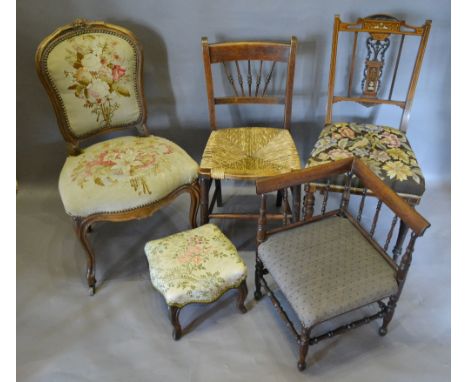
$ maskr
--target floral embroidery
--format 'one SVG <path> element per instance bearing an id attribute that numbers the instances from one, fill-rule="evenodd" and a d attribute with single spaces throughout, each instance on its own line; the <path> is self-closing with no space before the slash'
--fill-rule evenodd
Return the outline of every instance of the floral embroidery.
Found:
<path id="1" fill-rule="evenodd" d="M 325 126 L 314 148 L 308 161 L 307 167 L 314 166 L 352 156 L 360 157 L 378 176 L 392 184 L 396 180 L 402 182 L 411 179 L 418 185 L 423 186 L 423 177 L 413 152 L 404 133 L 396 129 L 379 125 L 348 123 L 336 123 Z"/>
<path id="2" fill-rule="evenodd" d="M 159 167 L 164 164 L 164 156 L 173 153 L 173 148 L 168 144 L 155 137 L 151 137 L 139 138 L 135 137 L 135 139 L 130 141 L 126 140 L 110 140 L 100 145 L 98 150 L 94 151 L 92 147 L 88 149 L 71 172 L 71 180 L 76 183 L 82 188 L 90 181 L 99 186 L 108 186 L 123 181 L 129 181 L 133 190 L 139 194 L 152 194 L 145 180 L 145 175 L 149 172 L 157 172 Z"/>
<path id="3" fill-rule="evenodd" d="M 401 181 L 402 181 L 406 180 L 408 176 L 412 175 L 411 168 L 400 161 L 396 161 L 394 162 L 387 162 L 383 167 L 383 169 L 387 171 L 387 174 L 391 179 L 396 178 Z"/>
<path id="4" fill-rule="evenodd" d="M 96 115 L 96 122 L 103 127 L 111 126 L 114 113 L 120 106 L 119 97 L 130 97 L 130 86 L 133 80 L 130 76 L 127 69 L 128 62 L 126 55 L 121 52 L 118 39 L 103 39 L 91 34 L 87 34 L 66 40 L 70 46 L 67 50 L 66 59 L 73 69 L 64 71 L 65 77 L 69 79 L 70 83 L 68 90 L 73 91 L 75 96 L 84 101 L 83 106 Z"/>
<path id="5" fill-rule="evenodd" d="M 210 223 L 195 229 L 175 234 L 168 237 L 147 243 L 145 250 L 150 267 L 150 273 L 154 285 L 165 297 L 168 303 L 183 305 L 190 302 L 209 302 L 217 298 L 229 288 L 233 287 L 246 277 L 246 267 L 243 261 L 238 255 L 234 246 L 218 228 Z"/>

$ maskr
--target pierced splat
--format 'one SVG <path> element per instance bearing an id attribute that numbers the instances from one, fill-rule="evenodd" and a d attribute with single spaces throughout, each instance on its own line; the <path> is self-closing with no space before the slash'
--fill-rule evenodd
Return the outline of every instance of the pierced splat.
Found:
<path id="1" fill-rule="evenodd" d="M 366 97 L 375 98 L 381 86 L 381 79 L 384 63 L 385 54 L 390 45 L 390 41 L 387 37 L 383 40 L 379 40 L 369 37 L 366 42 L 367 50 L 368 54 L 365 62 L 364 75 L 362 82 L 362 89 L 363 93 Z"/>

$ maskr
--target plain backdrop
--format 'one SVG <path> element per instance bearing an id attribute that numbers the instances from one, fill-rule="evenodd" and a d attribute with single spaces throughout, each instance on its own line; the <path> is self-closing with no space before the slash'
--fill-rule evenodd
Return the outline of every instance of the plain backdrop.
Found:
<path id="1" fill-rule="evenodd" d="M 200 38 L 205 35 L 212 41 L 247 39 L 287 40 L 295 34 L 299 41 L 294 91 L 292 132 L 304 163 L 324 123 L 333 15 L 340 14 L 344 21 L 354 21 L 357 17 L 378 13 L 387 13 L 406 20 L 411 25 L 421 25 L 427 18 L 433 21 L 432 28 L 411 115 L 408 134 L 421 166 L 428 180 L 450 180 L 450 2 L 446 0 L 398 0 L 390 1 L 374 0 L 360 1 L 256 0 L 218 1 L 200 0 L 109 0 L 91 1 L 17 0 L 17 176 L 21 185 L 56 182 L 66 155 L 65 147 L 57 126 L 52 108 L 35 72 L 34 59 L 35 50 L 42 39 L 58 27 L 79 18 L 102 20 L 124 26 L 133 31 L 142 43 L 145 53 L 144 77 L 149 116 L 148 125 L 153 134 L 170 138 L 187 150 L 198 161 L 209 133 L 208 115 L 200 45 Z M 383 123 L 398 127 L 399 115 L 397 109 L 366 109 L 356 105 L 336 110 L 335 120 L 357 115 L 370 122 Z M 243 115 L 223 107 L 219 112 L 220 120 L 237 125 L 268 121 L 272 115 L 267 108 L 256 108 Z M 402 60 L 401 72 L 411 70 L 410 61 Z M 337 82 L 337 90 L 344 88 Z"/>

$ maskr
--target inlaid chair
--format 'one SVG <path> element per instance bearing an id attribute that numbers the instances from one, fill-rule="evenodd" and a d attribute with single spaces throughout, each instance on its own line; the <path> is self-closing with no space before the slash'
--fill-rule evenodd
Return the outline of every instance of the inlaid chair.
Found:
<path id="1" fill-rule="evenodd" d="M 200 214 L 202 224 L 207 223 L 210 218 L 232 218 L 257 219 L 257 214 L 213 213 L 214 204 L 222 205 L 221 188 L 221 180 L 239 180 L 254 181 L 260 178 L 289 172 L 301 168 L 299 156 L 290 132 L 293 88 L 297 39 L 292 37 L 290 43 L 268 42 L 229 42 L 209 44 L 205 36 L 202 40 L 202 50 L 205 73 L 210 125 L 212 130 L 202 157 L 199 173 L 201 192 Z M 261 127 L 239 127 L 218 129 L 216 113 L 216 105 L 244 105 L 246 104 L 264 105 L 271 107 L 279 105 L 284 108 L 283 128 Z M 227 86 L 232 89 L 232 95 L 224 96 L 216 96 L 212 69 L 216 65 L 227 78 Z M 290 209 L 286 191 L 278 194 L 278 206 L 284 200 L 283 208 L 296 213 L 300 203 L 297 189 L 293 189 L 294 211 Z M 275 69 L 282 66 L 285 71 L 285 82 L 284 87 L 279 84 L 273 90 L 272 81 L 275 75 Z M 213 179 L 215 180 L 215 191 L 211 201 L 209 195 Z M 275 218 L 282 218 L 281 214 L 273 214 Z"/>
<path id="2" fill-rule="evenodd" d="M 255 283 L 256 289 L 254 295 L 257 300 L 262 299 L 262 288 L 266 291 L 278 312 L 292 332 L 299 345 L 299 359 L 297 365 L 300 371 L 306 368 L 306 356 L 310 345 L 370 322 L 376 319 L 383 319 L 379 332 L 381 336 L 386 335 L 388 326 L 394 315 L 410 266 L 416 239 L 422 235 L 430 225 L 420 214 L 393 191 L 359 158 L 348 158 L 295 172 L 257 181 L 257 194 L 261 195 L 260 215 L 258 224 Z M 327 190 L 320 211 L 312 216 L 310 208 L 310 192 L 304 195 L 304 209 L 300 221 L 267 230 L 267 194 L 285 188 L 301 185 L 308 187 L 310 183 L 323 179 L 327 180 L 339 175 L 344 177 L 344 189 L 339 201 L 329 199 Z M 395 240 L 393 233 L 399 219 L 412 230 L 405 252 L 401 257 L 391 253 L 388 248 Z M 297 327 L 277 297 L 267 278 L 273 278 L 301 324 Z M 343 316 L 341 320 L 347 319 L 348 323 L 327 331 L 319 324 L 352 311 L 361 318 L 350 322 L 348 316 Z M 359 181 L 367 191 L 361 195 L 352 195 L 352 185 Z M 366 195 L 372 195 L 377 198 L 380 207 L 374 210 L 373 203 L 366 202 Z M 382 223 L 385 217 L 390 224 L 388 229 Z M 376 231 L 377 223 L 382 229 Z M 369 208 L 375 212 L 369 215 Z"/>
<path id="3" fill-rule="evenodd" d="M 421 26 L 411 26 L 404 21 L 388 15 L 374 15 L 360 19 L 353 23 L 343 22 L 339 16 L 335 16 L 332 42 L 327 109 L 325 123 L 325 127 L 320 134 L 305 167 L 311 167 L 353 156 L 361 158 L 375 173 L 384 182 L 412 205 L 418 204 L 425 190 L 425 180 L 413 150 L 406 135 L 410 113 L 428 39 L 432 21 L 427 21 Z M 400 108 L 402 113 L 399 128 L 380 125 L 333 120 L 333 109 L 336 103 L 356 103 L 368 108 L 384 105 Z M 336 177 L 325 183 L 319 180 L 310 186 L 305 192 L 313 192 L 317 190 L 343 192 L 344 177 Z M 351 40 L 347 73 L 337 75 L 340 64 L 347 55 L 344 49 Z M 404 224 L 400 228 L 400 239 L 395 248 L 395 252 L 401 252 L 401 243 L 408 231 Z M 355 183 L 352 188 L 352 192 L 361 193 L 365 192 L 361 183 Z M 336 78 L 347 78 L 341 91 L 337 91 Z M 406 68 L 411 67 L 412 71 L 405 71 L 402 62 Z"/>
<path id="4" fill-rule="evenodd" d="M 87 236 L 92 224 L 99 221 L 125 221 L 148 217 L 183 193 L 188 193 L 191 199 L 190 224 L 195 228 L 199 197 L 199 190 L 197 181 L 198 165 L 184 150 L 169 140 L 151 135 L 146 126 L 147 112 L 143 89 L 143 55 L 141 47 L 135 36 L 125 28 L 99 21 L 78 21 L 61 27 L 43 40 L 36 51 L 36 69 L 52 103 L 60 130 L 67 145 L 68 155 L 60 175 L 59 190 L 65 210 L 73 219 L 77 235 L 87 253 L 87 278 L 90 294 L 95 294 L 95 255 Z M 141 136 L 126 136 L 108 139 L 84 148 L 79 146 L 85 139 L 125 128 L 136 128 Z"/>

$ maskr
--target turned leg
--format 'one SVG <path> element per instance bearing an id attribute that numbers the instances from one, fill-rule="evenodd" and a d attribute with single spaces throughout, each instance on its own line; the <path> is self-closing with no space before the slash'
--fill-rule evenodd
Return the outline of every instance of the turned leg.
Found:
<path id="1" fill-rule="evenodd" d="M 316 187 L 308 185 L 305 186 L 304 204 L 303 209 L 304 207 L 304 220 L 307 220 L 313 217 L 314 212 L 315 196 Z"/>
<path id="2" fill-rule="evenodd" d="M 387 312 L 384 314 L 382 326 L 379 329 L 379 335 L 384 337 L 387 333 L 387 329 L 388 325 L 392 319 L 394 314 L 398 298 L 397 296 L 393 295 L 392 295 L 389 300 L 388 304 L 387 305 Z"/>
<path id="3" fill-rule="evenodd" d="M 263 264 L 260 259 L 256 258 L 255 273 L 255 288 L 254 297 L 257 301 L 261 299 L 262 298 L 261 285 L 261 277 L 263 276 L 264 270 Z"/>
<path id="4" fill-rule="evenodd" d="M 244 280 L 240 285 L 238 288 L 238 294 L 237 303 L 238 309 L 242 312 L 240 313 L 245 313 L 248 311 L 247 310 L 244 304 L 248 293 L 247 285 L 246 284 L 246 280 Z"/>
<path id="5" fill-rule="evenodd" d="M 201 192 L 200 199 L 200 224 L 203 225 L 209 222 L 209 186 L 210 180 L 208 177 L 204 176 L 200 176 L 199 178 L 200 188 L 200 194 Z"/>
<path id="6" fill-rule="evenodd" d="M 301 371 L 305 370 L 306 366 L 306 364 L 305 360 L 308 352 L 310 335 L 311 328 L 302 327 L 302 331 L 300 337 L 298 341 L 299 345 L 299 359 L 297 365 L 298 369 Z"/>
<path id="7" fill-rule="evenodd" d="M 276 207 L 281 207 L 283 198 L 283 190 L 279 190 L 277 191 L 276 200 Z"/>
<path id="8" fill-rule="evenodd" d="M 182 308 L 179 308 L 175 306 L 169 306 L 169 313 L 171 324 L 173 325 L 173 329 L 172 336 L 175 341 L 179 340 L 181 338 L 182 332 L 181 326 L 179 320 L 179 315 Z"/>
<path id="9" fill-rule="evenodd" d="M 75 226 L 75 230 L 80 241 L 85 250 L 87 257 L 87 280 L 89 289 L 89 293 L 91 296 L 95 294 L 95 287 L 96 283 L 95 274 L 95 255 L 93 250 L 88 240 L 87 235 L 89 231 L 90 223 L 85 220 L 78 218 L 74 218 Z"/>
<path id="10" fill-rule="evenodd" d="M 301 186 L 299 185 L 297 186 L 293 186 L 291 189 L 293 197 L 293 221 L 296 222 L 300 221 L 301 198 Z"/>
<path id="11" fill-rule="evenodd" d="M 222 207 L 223 203 L 222 199 L 222 195 L 221 180 L 217 179 L 215 181 L 215 187 L 216 199 L 217 207 Z"/>
<path id="12" fill-rule="evenodd" d="M 408 232 L 409 228 L 403 221 L 404 220 L 400 220 L 400 222 L 398 234 L 393 251 L 393 257 L 394 261 L 397 261 L 402 252 L 402 247 L 405 239 Z"/>
<path id="13" fill-rule="evenodd" d="M 200 203 L 200 190 L 198 184 L 192 184 L 189 189 L 189 192 L 191 200 L 189 216 L 190 224 L 192 228 L 196 228 L 197 226 L 197 214 Z"/>

